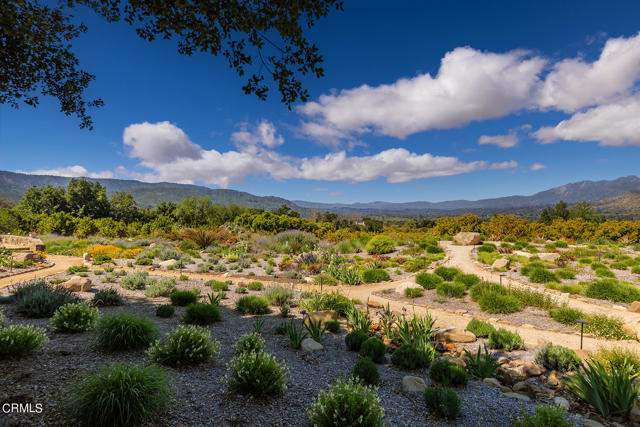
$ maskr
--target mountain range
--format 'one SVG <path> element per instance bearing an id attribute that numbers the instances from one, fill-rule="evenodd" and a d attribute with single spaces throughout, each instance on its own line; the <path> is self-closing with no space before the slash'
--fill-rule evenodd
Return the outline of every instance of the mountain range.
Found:
<path id="1" fill-rule="evenodd" d="M 484 216 L 499 212 L 515 213 L 524 216 L 536 216 L 543 207 L 555 204 L 562 200 L 570 204 L 583 200 L 595 203 L 599 211 L 616 216 L 640 216 L 640 178 L 633 175 L 612 180 L 586 181 L 566 184 L 527 196 L 518 195 L 472 201 L 466 200 L 458 200 L 438 202 L 421 201 L 398 203 L 378 201 L 367 203 L 342 204 L 321 203 L 297 200 L 293 201 L 273 196 L 257 196 L 249 193 L 226 189 L 214 189 L 196 185 L 169 183 L 149 183 L 132 180 L 86 178 L 89 180 L 99 182 L 107 189 L 108 195 L 121 190 L 131 193 L 141 206 L 153 207 L 164 201 L 171 202 L 178 202 L 184 198 L 193 196 L 210 198 L 213 202 L 226 205 L 234 203 L 241 206 L 272 210 L 284 204 L 306 216 L 310 216 L 319 211 L 327 211 L 342 214 L 351 214 L 377 216 L 431 216 L 454 215 L 466 212 L 471 212 Z M 0 171 L 0 197 L 16 203 L 27 189 L 33 186 L 50 185 L 58 187 L 66 187 L 71 178 L 65 177 L 27 174 L 5 171 Z"/>

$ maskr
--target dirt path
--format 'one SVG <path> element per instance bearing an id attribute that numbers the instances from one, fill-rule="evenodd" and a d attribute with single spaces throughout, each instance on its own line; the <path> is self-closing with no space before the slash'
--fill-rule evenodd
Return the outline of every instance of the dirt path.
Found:
<path id="1" fill-rule="evenodd" d="M 46 277 L 58 273 L 65 271 L 71 266 L 78 265 L 82 265 L 83 261 L 81 257 L 74 257 L 58 255 L 48 255 L 47 259 L 55 264 L 50 267 L 34 271 L 24 273 L 0 279 L 0 289 L 13 284 L 42 277 Z"/>
<path id="2" fill-rule="evenodd" d="M 445 250 L 446 257 L 444 265 L 455 267 L 468 274 L 474 274 L 484 280 L 496 283 L 500 282 L 500 273 L 484 267 L 479 262 L 474 259 L 472 251 L 474 246 L 462 246 L 454 245 L 450 242 L 438 242 Z M 569 294 L 552 292 L 547 292 L 551 295 L 561 304 L 566 303 L 569 307 L 580 310 L 585 313 L 592 314 L 604 314 L 622 319 L 626 323 L 640 322 L 640 313 L 636 313 L 630 312 L 624 307 L 606 303 L 602 304 L 595 304 L 579 298 L 570 298 Z M 533 286 L 510 278 L 503 278 L 503 284 L 512 286 L 537 290 L 538 292 L 542 290 L 538 287 Z"/>

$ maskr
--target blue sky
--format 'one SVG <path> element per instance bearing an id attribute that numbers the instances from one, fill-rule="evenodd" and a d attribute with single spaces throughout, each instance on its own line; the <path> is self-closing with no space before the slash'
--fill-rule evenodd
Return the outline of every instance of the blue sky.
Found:
<path id="1" fill-rule="evenodd" d="M 227 68 L 225 60 L 201 54 L 188 57 L 177 55 L 173 41 L 141 41 L 127 25 L 107 23 L 84 9 L 75 14 L 90 30 L 73 44 L 83 68 L 97 76 L 86 95 L 103 97 L 106 106 L 93 110 L 94 131 L 79 129 L 77 120 L 60 114 L 56 100 L 42 98 L 39 108 L 0 106 L 0 169 L 66 175 L 92 175 L 195 183 L 293 199 L 332 202 L 395 201 L 473 199 L 532 193 L 569 182 L 615 178 L 638 173 L 637 163 L 640 153 L 640 31 L 638 2 L 537 2 L 533 5 L 503 1 L 438 4 L 430 2 L 393 2 L 348 0 L 344 12 L 334 12 L 307 33 L 324 55 L 325 78 L 303 80 L 311 94 L 309 104 L 298 103 L 291 111 L 279 102 L 275 91 L 266 103 L 241 92 L 243 81 Z"/>

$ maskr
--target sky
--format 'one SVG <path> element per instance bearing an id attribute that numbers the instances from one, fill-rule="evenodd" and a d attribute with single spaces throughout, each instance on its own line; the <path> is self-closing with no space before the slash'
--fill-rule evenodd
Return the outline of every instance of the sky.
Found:
<path id="1" fill-rule="evenodd" d="M 396 2 L 347 0 L 342 13 L 334 11 L 306 33 L 323 54 L 325 77 L 301 79 L 311 94 L 308 102 L 295 104 L 291 110 L 281 103 L 275 87 L 267 101 L 242 93 L 243 80 L 228 67 L 225 59 L 203 54 L 180 56 L 173 41 L 143 42 L 127 24 L 110 24 L 86 9 L 75 10 L 75 18 L 90 30 L 73 43 L 82 68 L 97 76 L 87 91 L 87 98 L 101 97 L 106 105 L 92 110 L 94 130 L 80 129 L 78 119 L 60 114 L 57 100 L 43 97 L 38 108 L 0 106 L 0 169 L 30 173 L 192 183 L 290 199 L 333 203 L 431 201 L 527 195 L 573 181 L 610 179 L 638 174 L 640 139 L 640 1 L 537 1 Z"/>

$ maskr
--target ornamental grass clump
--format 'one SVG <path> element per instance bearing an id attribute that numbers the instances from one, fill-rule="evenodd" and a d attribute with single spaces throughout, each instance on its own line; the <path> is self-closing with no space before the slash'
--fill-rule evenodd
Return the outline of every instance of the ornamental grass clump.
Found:
<path id="1" fill-rule="evenodd" d="M 216 305 L 203 303 L 193 303 L 186 306 L 182 321 L 187 324 L 205 326 L 221 320 L 221 314 L 219 309 Z"/>
<path id="2" fill-rule="evenodd" d="M 147 347 L 159 337 L 159 330 L 156 324 L 146 317 L 138 316 L 126 313 L 104 315 L 98 322 L 96 330 L 96 342 L 98 346 L 105 350 L 109 351 L 132 350 Z"/>
<path id="3" fill-rule="evenodd" d="M 287 388 L 287 383 L 289 379 L 286 366 L 284 362 L 278 362 L 275 357 L 265 352 L 252 352 L 239 354 L 233 357 L 227 365 L 227 371 L 222 380 L 228 386 L 231 391 L 244 395 L 251 395 L 255 397 L 262 397 L 271 396 L 283 393 Z"/>
<path id="4" fill-rule="evenodd" d="M 415 278 L 417 284 L 421 285 L 425 290 L 435 289 L 439 284 L 443 282 L 443 278 L 438 275 L 429 273 L 418 273 Z"/>
<path id="5" fill-rule="evenodd" d="M 59 332 L 84 332 L 95 328 L 99 318 L 99 312 L 98 308 L 90 306 L 87 302 L 74 303 L 66 304 L 58 308 L 51 321 L 51 325 L 54 331 Z"/>
<path id="6" fill-rule="evenodd" d="M 219 356 L 220 347 L 220 343 L 212 338 L 211 334 L 207 329 L 193 325 L 180 325 L 174 330 L 166 334 L 164 341 L 157 341 L 147 350 L 147 354 L 152 362 L 172 367 L 178 367 L 188 365 L 193 365 L 214 360 Z"/>
<path id="7" fill-rule="evenodd" d="M 512 420 L 514 427 L 541 427 L 545 426 L 560 427 L 571 427 L 575 424 L 569 419 L 569 413 L 563 408 L 559 406 L 543 405 L 536 407 L 534 415 L 531 415 L 523 409 L 522 416 L 516 419 Z"/>
<path id="8" fill-rule="evenodd" d="M 321 390 L 313 401 L 307 412 L 309 419 L 314 426 L 323 427 L 359 426 L 378 427 L 383 426 L 384 410 L 377 395 L 377 388 L 363 384 L 357 380 L 351 379 L 339 379 L 331 385 L 327 391 Z"/>
<path id="9" fill-rule="evenodd" d="M 465 349 L 465 354 L 467 361 L 466 367 L 467 371 L 472 377 L 481 379 L 488 378 L 496 378 L 498 369 L 502 364 L 497 361 L 489 352 L 486 345 L 484 345 L 484 353 L 481 353 L 480 345 L 475 355 Z"/>
<path id="10" fill-rule="evenodd" d="M 0 359 L 15 358 L 23 357 L 32 353 L 48 341 L 44 328 L 38 327 L 31 325 L 10 325 L 0 329 Z"/>
<path id="11" fill-rule="evenodd" d="M 443 282 L 437 286 L 436 291 L 438 295 L 445 297 L 449 297 L 462 298 L 464 295 L 466 288 L 466 284 L 459 282 Z"/>
<path id="12" fill-rule="evenodd" d="M 453 281 L 457 275 L 461 273 L 457 268 L 449 267 L 444 267 L 442 266 L 435 269 L 434 273 L 439 276 L 445 281 Z"/>
<path id="13" fill-rule="evenodd" d="M 271 286 L 264 290 L 262 295 L 268 300 L 269 304 L 276 306 L 281 306 L 285 304 L 290 304 L 293 299 L 294 295 L 292 289 L 281 286 Z"/>
<path id="14" fill-rule="evenodd" d="M 368 269 L 363 271 L 362 276 L 362 280 L 366 283 L 376 283 L 390 280 L 390 277 L 386 270 L 379 268 Z"/>
<path id="15" fill-rule="evenodd" d="M 66 401 L 66 413 L 70 415 L 69 425 L 105 427 L 117 426 L 122 427 L 136 425 L 145 425 L 156 419 L 167 407 L 173 395 L 170 378 L 166 371 L 157 365 L 141 366 L 130 366 L 122 363 L 105 366 L 93 373 L 84 375 L 80 380 L 72 386 Z"/>
<path id="16" fill-rule="evenodd" d="M 508 352 L 515 350 L 525 349 L 524 343 L 521 337 L 517 333 L 513 333 L 505 329 L 502 328 L 492 332 L 489 334 L 488 347 L 494 349 L 503 349 Z"/>
<path id="17" fill-rule="evenodd" d="M 265 314 L 269 312 L 269 304 L 268 300 L 264 297 L 255 295 L 248 295 L 240 298 L 236 303 L 236 310 L 243 314 L 255 314 L 253 315 Z"/>
<path id="18" fill-rule="evenodd" d="M 169 297 L 172 305 L 177 306 L 186 306 L 197 302 L 199 296 L 196 290 L 185 291 L 187 290 L 177 290 L 171 293 Z"/>
<path id="19" fill-rule="evenodd" d="M 56 287 L 49 285 L 42 278 L 34 281 L 24 283 L 19 285 L 14 293 L 14 296 L 18 312 L 27 317 L 40 318 L 47 318 L 52 316 L 58 308 L 65 304 L 78 302 L 78 298 L 70 291 L 60 286 Z"/>
<path id="20" fill-rule="evenodd" d="M 458 415 L 460 411 L 461 405 L 460 399 L 455 391 L 449 388 L 441 386 L 437 386 L 435 387 L 428 387 L 425 391 L 423 396 L 427 407 L 430 412 L 434 413 L 437 417 L 449 419 L 455 419 Z"/>
<path id="21" fill-rule="evenodd" d="M 153 298 L 154 297 L 169 297 L 176 289 L 175 279 L 163 279 L 161 280 L 155 281 L 148 286 L 145 290 L 145 296 Z"/>
<path id="22" fill-rule="evenodd" d="M 98 307 L 105 306 L 120 306 L 124 304 L 124 301 L 122 297 L 117 291 L 116 289 L 104 289 L 97 292 L 94 296 L 92 300 L 93 305 Z"/>
<path id="23" fill-rule="evenodd" d="M 474 318 L 466 325 L 466 330 L 474 334 L 479 338 L 487 338 L 492 331 L 495 331 L 495 327 L 489 323 Z"/>

